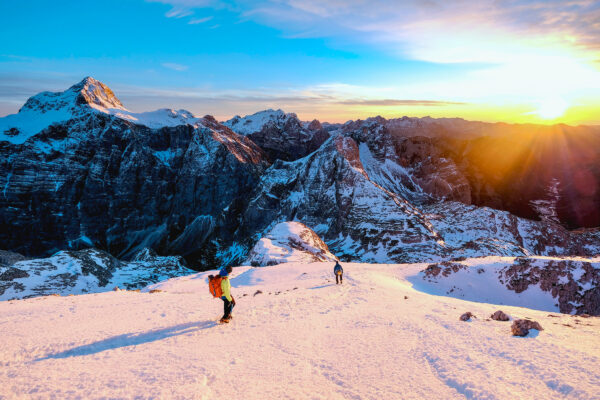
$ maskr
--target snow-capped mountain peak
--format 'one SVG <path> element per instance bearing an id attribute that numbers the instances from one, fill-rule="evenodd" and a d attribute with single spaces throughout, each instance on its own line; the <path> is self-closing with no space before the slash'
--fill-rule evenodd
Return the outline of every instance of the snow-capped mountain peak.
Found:
<path id="1" fill-rule="evenodd" d="M 62 92 L 43 92 L 29 98 L 22 108 L 18 112 L 35 111 L 43 113 L 54 110 L 73 111 L 78 107 L 83 105 L 87 105 L 94 108 L 105 109 L 116 109 L 127 110 L 109 87 L 99 81 L 91 77 L 86 77 L 81 81 Z"/>
<path id="2" fill-rule="evenodd" d="M 79 92 L 79 95 L 77 99 L 78 103 L 83 102 L 93 107 L 97 107 L 119 109 L 127 110 L 120 101 L 114 94 L 111 89 L 99 81 L 91 77 L 86 77 L 79 83 L 71 87 L 69 90 L 75 90 Z"/>
<path id="3" fill-rule="evenodd" d="M 29 98 L 17 114 L 9 115 L 0 119 L 0 141 L 6 140 L 18 145 L 22 143 L 51 125 L 83 117 L 87 117 L 93 113 L 100 113 L 109 115 L 154 129 L 190 124 L 197 127 L 202 121 L 187 110 L 176 110 L 165 108 L 154 111 L 137 113 L 127 109 L 108 86 L 90 76 L 62 92 L 42 92 Z"/>
<path id="4" fill-rule="evenodd" d="M 286 113 L 280 109 L 275 110 L 271 109 L 267 109 L 244 117 L 236 116 L 225 122 L 223 124 L 239 134 L 248 135 L 262 130 L 265 125 L 271 124 L 281 128 L 287 124 L 291 120 L 295 120 L 300 123 L 296 114 L 294 113 Z"/>

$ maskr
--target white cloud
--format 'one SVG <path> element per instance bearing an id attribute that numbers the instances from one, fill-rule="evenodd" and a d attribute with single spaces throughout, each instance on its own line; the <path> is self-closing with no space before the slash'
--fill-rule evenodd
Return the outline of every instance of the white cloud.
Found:
<path id="1" fill-rule="evenodd" d="M 168 18 L 177 18 L 177 19 L 192 15 L 193 13 L 191 10 L 179 8 L 173 8 L 164 15 Z"/>
<path id="2" fill-rule="evenodd" d="M 184 71 L 188 69 L 189 67 L 185 65 L 174 63 L 166 62 L 168 63 L 162 63 L 161 65 L 166 68 L 177 71 Z"/>
<path id="3" fill-rule="evenodd" d="M 192 25 L 197 24 L 201 24 L 211 20 L 213 17 L 211 16 L 206 17 L 196 19 L 192 19 L 187 23 Z"/>

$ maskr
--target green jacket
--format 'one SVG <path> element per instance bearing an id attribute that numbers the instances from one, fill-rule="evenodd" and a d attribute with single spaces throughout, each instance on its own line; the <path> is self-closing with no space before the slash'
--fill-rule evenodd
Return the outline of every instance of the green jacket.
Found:
<path id="1" fill-rule="evenodd" d="M 221 281 L 222 298 L 225 297 L 228 301 L 232 301 L 231 292 L 231 287 L 230 282 L 228 277 L 224 277 Z"/>

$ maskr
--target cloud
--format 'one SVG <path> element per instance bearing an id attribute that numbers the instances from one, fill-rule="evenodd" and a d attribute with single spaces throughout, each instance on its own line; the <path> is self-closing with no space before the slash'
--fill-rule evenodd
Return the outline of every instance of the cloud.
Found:
<path id="1" fill-rule="evenodd" d="M 175 18 L 179 19 L 188 16 L 193 15 L 193 12 L 187 9 L 179 8 L 173 8 L 164 15 L 168 18 Z"/>
<path id="2" fill-rule="evenodd" d="M 286 37 L 329 37 L 344 40 L 365 41 L 402 56 L 414 59 L 442 63 L 473 62 L 500 63 L 509 58 L 535 51 L 555 54 L 560 52 L 598 59 L 600 51 L 600 2 L 593 0 L 457 0 L 450 1 L 434 0 L 254 0 L 231 0 L 225 5 L 221 1 L 201 0 L 158 0 L 176 7 L 195 8 L 226 8 L 238 14 L 240 18 L 251 20 L 281 30 Z"/>
<path id="3" fill-rule="evenodd" d="M 211 20 L 212 18 L 213 20 L 213 16 L 209 16 L 207 17 L 195 19 L 191 19 L 188 23 L 189 24 L 195 25 L 196 24 L 201 24 Z"/>
<path id="4" fill-rule="evenodd" d="M 437 106 L 460 105 L 465 105 L 470 104 L 465 102 L 442 101 L 434 100 L 424 100 L 402 99 L 349 99 L 336 102 L 339 103 L 337 104 L 363 106 Z"/>
<path id="5" fill-rule="evenodd" d="M 168 63 L 162 63 L 161 65 L 166 68 L 177 71 L 184 71 L 188 69 L 189 67 L 185 65 L 174 63 L 166 62 Z"/>

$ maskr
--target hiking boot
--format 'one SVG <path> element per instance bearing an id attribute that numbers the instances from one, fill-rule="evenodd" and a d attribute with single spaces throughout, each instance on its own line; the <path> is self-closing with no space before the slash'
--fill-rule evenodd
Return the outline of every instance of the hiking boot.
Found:
<path id="1" fill-rule="evenodd" d="M 229 321 L 229 319 L 223 318 L 222 317 L 219 321 L 219 323 L 228 323 Z"/>

